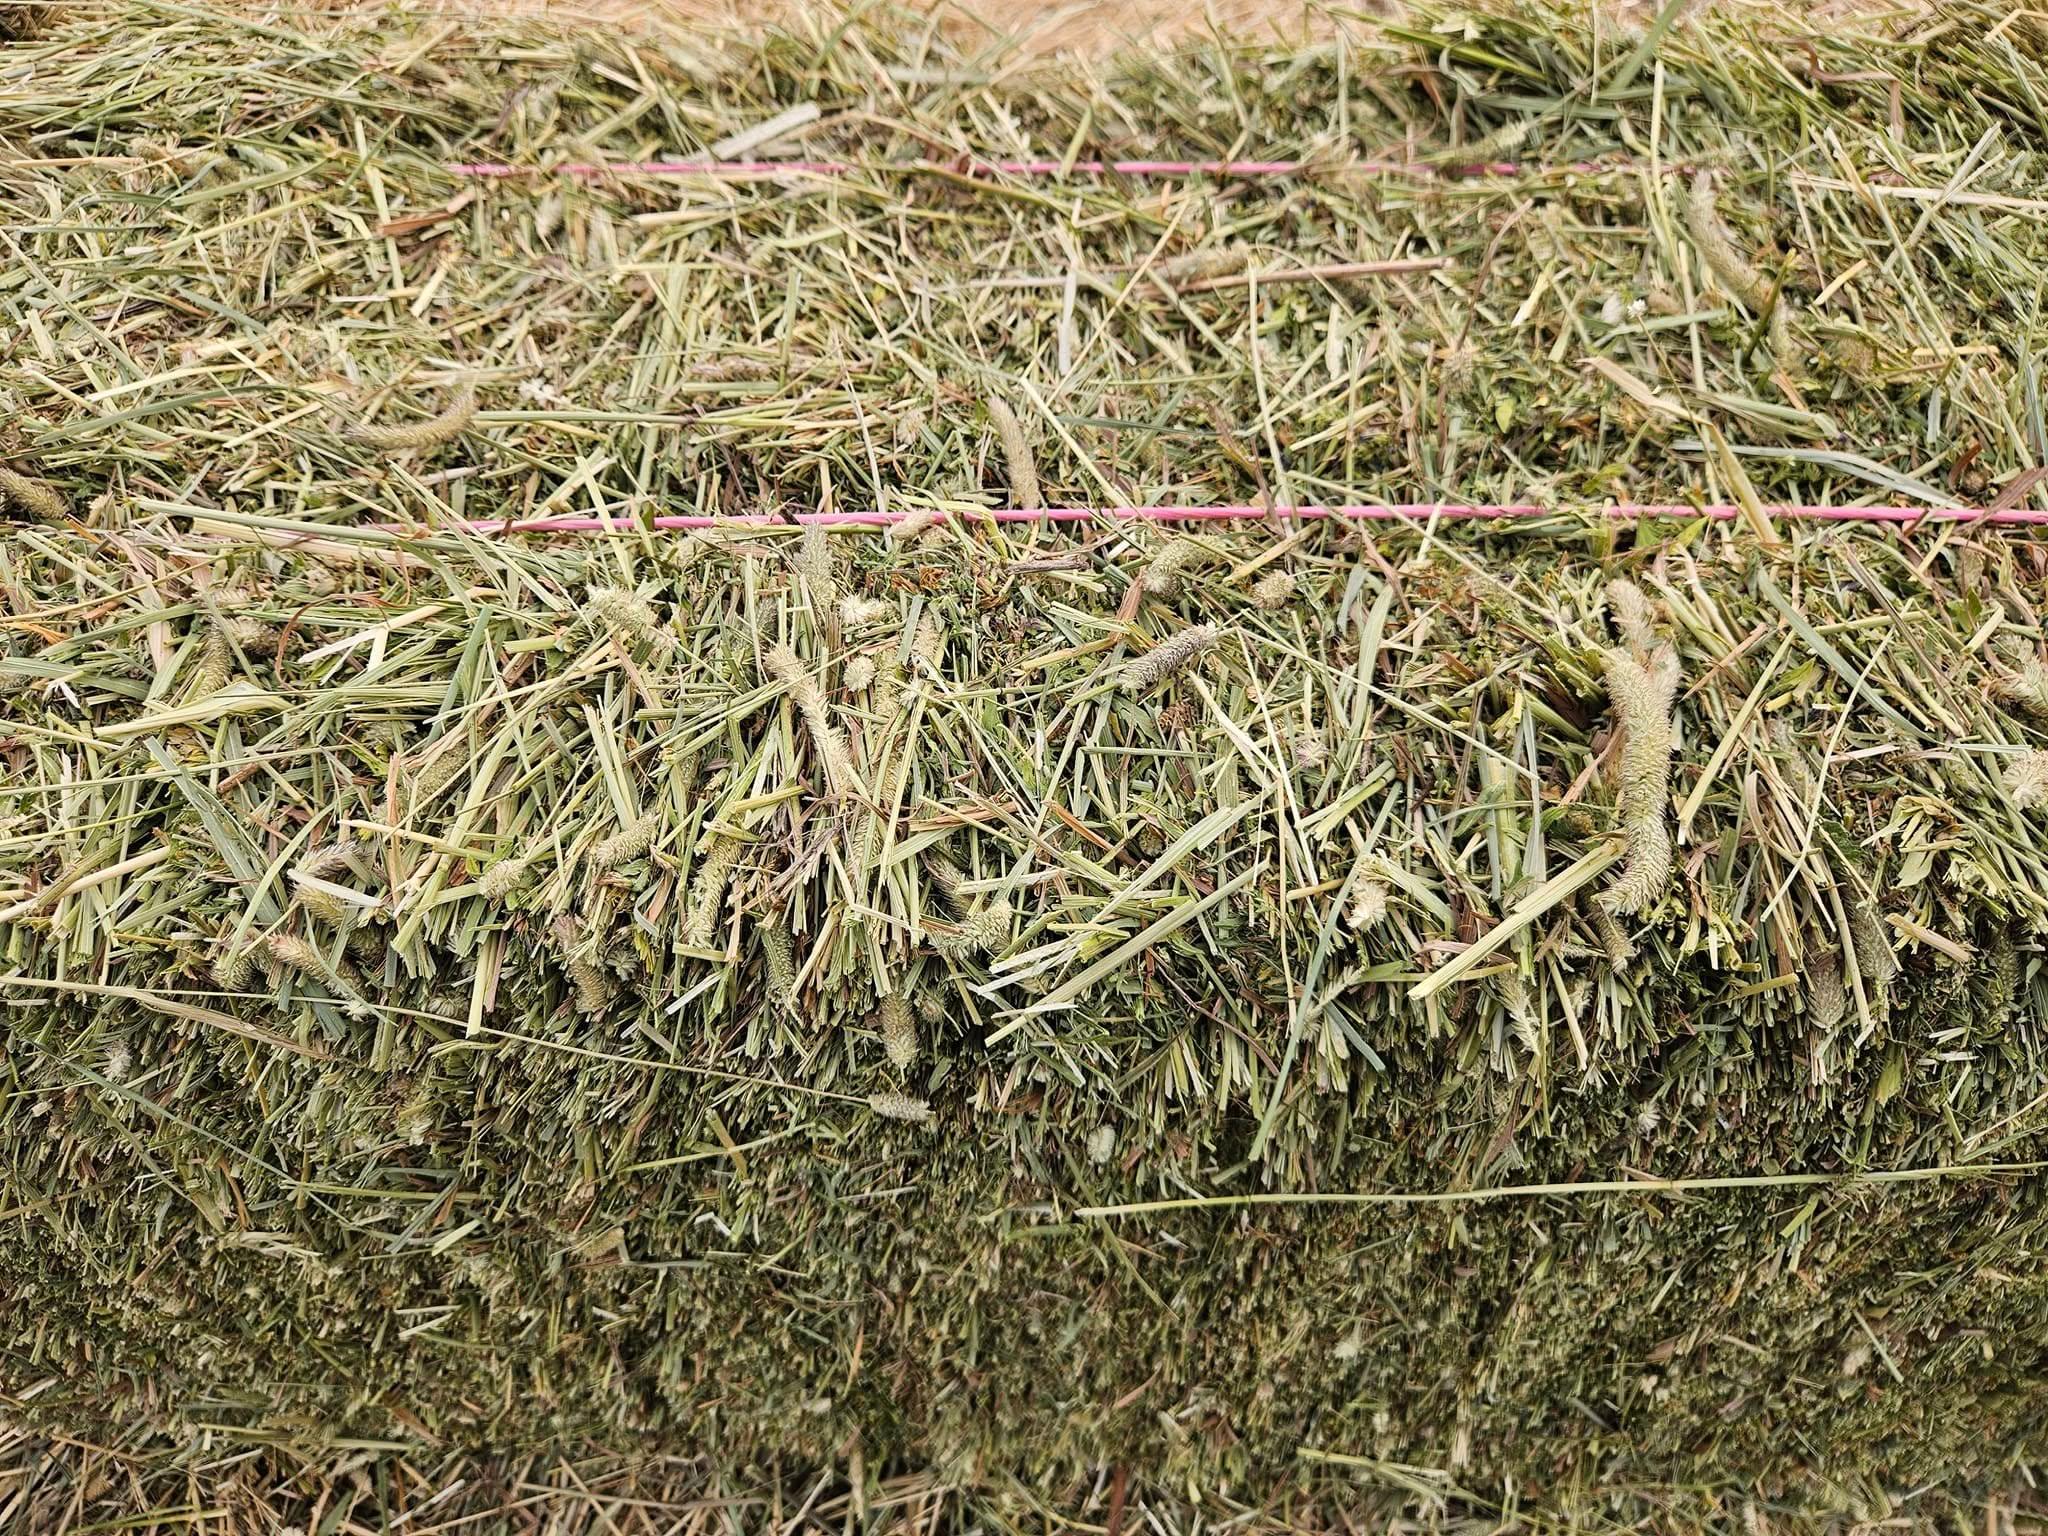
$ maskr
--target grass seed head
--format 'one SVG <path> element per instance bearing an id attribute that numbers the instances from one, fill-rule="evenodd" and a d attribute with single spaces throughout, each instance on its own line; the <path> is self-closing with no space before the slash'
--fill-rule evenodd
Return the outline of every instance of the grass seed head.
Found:
<path id="1" fill-rule="evenodd" d="M 884 1118 L 916 1125 L 928 1124 L 934 1116 L 927 1101 L 894 1091 L 882 1091 L 872 1094 L 868 1102 L 873 1111 Z"/>
<path id="2" fill-rule="evenodd" d="M 1293 601 L 1297 588 L 1297 580 L 1293 574 L 1284 570 L 1274 570 L 1261 577 L 1251 589 L 1251 599 L 1255 607 L 1267 611 L 1275 611 L 1285 608 Z"/>
<path id="3" fill-rule="evenodd" d="M 887 1059 L 898 1072 L 908 1071 L 917 1062 L 920 1047 L 918 1033 L 910 1005 L 900 993 L 893 992 L 883 998 L 879 1007 L 877 1028 Z"/>
<path id="4" fill-rule="evenodd" d="M 0 499 L 32 517 L 47 522 L 60 522 L 68 516 L 68 507 L 62 495 L 46 482 L 23 473 L 9 466 L 0 465 Z"/>
<path id="5" fill-rule="evenodd" d="M 477 397 L 474 385 L 464 383 L 440 413 L 413 423 L 400 425 L 359 425 L 351 427 L 347 434 L 349 440 L 361 446 L 393 452 L 418 451 L 442 445 L 458 437 L 472 425 L 477 412 Z"/>
<path id="6" fill-rule="evenodd" d="M 1217 641 L 1220 632 L 1215 625 L 1203 623 L 1187 627 L 1161 643 L 1144 656 L 1126 664 L 1120 676 L 1121 687 L 1130 692 L 1140 692 L 1181 673 L 1194 663 Z"/>
<path id="7" fill-rule="evenodd" d="M 991 397 L 986 402 L 987 412 L 1000 444 L 1008 472 L 1012 503 L 1020 509 L 1038 509 L 1042 504 L 1036 462 L 1021 424 L 1010 406 L 1001 398 Z"/>
<path id="8" fill-rule="evenodd" d="M 2005 760 L 2001 770 L 2001 778 L 2015 805 L 2028 810 L 2048 803 L 2048 752 L 2033 751 Z"/>

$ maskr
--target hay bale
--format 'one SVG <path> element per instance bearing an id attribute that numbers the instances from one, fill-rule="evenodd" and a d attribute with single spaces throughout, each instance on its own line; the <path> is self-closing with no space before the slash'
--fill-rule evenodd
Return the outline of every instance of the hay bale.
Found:
<path id="1" fill-rule="evenodd" d="M 36 345 L 7 359 L 13 467 L 71 510 L 9 529 L 0 664 L 0 1388 L 40 1524 L 217 1506 L 236 1524 L 559 1518 L 778 1499 L 814 1523 L 1235 1518 L 1253 1527 L 1385 1516 L 1715 1521 L 1749 1492 L 1801 1521 L 1971 1512 L 2041 1445 L 2042 983 L 2048 856 L 2028 782 L 2043 570 L 2022 538 L 1551 516 L 1503 528 L 1205 527 L 1197 561 L 1139 522 L 1068 533 L 950 522 L 913 541 L 765 526 L 655 532 L 657 513 L 815 505 L 877 483 L 894 506 L 1000 504 L 1020 471 L 989 446 L 988 401 L 1013 401 L 1045 501 L 1231 499 L 1372 483 L 1393 499 L 1835 500 L 1870 486 L 1934 502 L 2024 470 L 2021 276 L 2048 254 L 2003 162 L 1898 243 L 1895 207 L 1827 185 L 1843 156 L 1891 154 L 1893 98 L 1859 83 L 1901 46 L 1850 32 L 1816 41 L 1835 149 L 1813 154 L 1774 44 L 1731 28 L 1665 39 L 1660 90 L 1622 80 L 1554 143 L 1530 101 L 1590 79 L 1592 39 L 1564 19 L 1361 32 L 1362 57 L 1494 81 L 1447 118 L 1443 87 L 1350 98 L 1351 129 L 1377 143 L 1518 131 L 1519 152 L 1594 161 L 1661 132 L 1673 159 L 1765 138 L 1795 161 L 1813 291 L 1767 316 L 1698 292 L 1681 210 L 1636 169 L 1426 189 L 1319 176 L 1188 215 L 1177 238 L 1303 269 L 1426 255 L 1444 275 L 1162 286 L 1155 188 L 1090 183 L 1081 272 L 1037 282 L 1068 202 L 901 170 L 682 193 L 664 182 L 468 184 L 451 160 L 642 152 L 645 120 L 709 144 L 813 97 L 879 102 L 873 61 L 930 85 L 901 141 L 870 112 L 838 114 L 820 151 L 879 162 L 1004 106 L 1035 144 L 1135 121 L 1151 150 L 1318 146 L 1359 59 L 1322 44 L 1170 58 L 994 85 L 927 37 L 860 22 L 857 48 L 458 32 L 292 31 L 193 13 L 110 31 L 110 11 L 58 19 L 0 113 L 38 212 L 1 305 Z M 2014 106 L 1953 85 L 1994 54 L 2018 101 L 2048 85 L 2039 34 L 1970 7 L 1915 53 L 1898 108 L 1926 143 L 1973 144 Z M 1829 371 L 1836 278 L 1914 331 L 1895 372 Z M 1715 238 L 1763 245 L 1772 185 L 1731 163 L 1715 184 Z M 466 520 L 593 513 L 617 533 L 480 537 Z M 1222 67 L 1245 114 L 1189 144 Z M 1929 419 L 1977 440 L 1925 484 Z M 1784 368 L 1779 325 L 1813 343 L 1810 378 Z M 1602 291 L 1630 283 L 1646 309 L 1600 321 Z"/>

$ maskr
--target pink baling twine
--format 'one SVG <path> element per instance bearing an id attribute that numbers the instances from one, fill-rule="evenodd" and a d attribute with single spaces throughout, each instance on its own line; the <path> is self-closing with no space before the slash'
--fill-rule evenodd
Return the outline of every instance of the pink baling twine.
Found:
<path id="1" fill-rule="evenodd" d="M 1570 514 L 1567 509 L 1528 504 L 1371 504 L 1358 505 L 1106 507 L 1012 508 L 934 513 L 940 520 L 1004 523 L 1077 523 L 1131 521 L 1166 523 L 1230 520 L 1290 521 L 1329 518 L 1368 522 L 1507 521 Z M 672 531 L 785 524 L 886 527 L 921 513 L 869 510 L 781 514 L 665 515 L 646 520 L 576 516 L 475 520 L 462 525 L 472 533 L 630 533 L 645 528 Z M 1768 520 L 1894 524 L 1959 523 L 2007 526 L 2048 526 L 2048 509 L 2019 508 L 1988 510 L 1949 507 L 1778 505 L 1756 509 Z M 1621 505 L 1592 509 L 1589 515 L 1612 521 L 1661 519 L 1735 521 L 1748 515 L 1738 505 Z"/>

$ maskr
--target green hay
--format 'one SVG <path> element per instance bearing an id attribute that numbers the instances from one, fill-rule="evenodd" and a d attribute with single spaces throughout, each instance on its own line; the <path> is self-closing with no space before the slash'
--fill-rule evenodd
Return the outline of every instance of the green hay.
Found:
<path id="1" fill-rule="evenodd" d="M 0 277 L 13 467 L 72 510 L 11 524 L 0 561 L 0 1409 L 0 1505 L 30 1528 L 404 1529 L 719 1526 L 1321 1528 L 1361 1514 L 1452 1526 L 1982 1524 L 2042 1454 L 2046 848 L 2032 789 L 2043 568 L 2023 536 L 1600 521 L 1586 501 L 1991 497 L 2038 464 L 2041 33 L 1970 7 L 1899 36 L 1680 23 L 1644 54 L 1555 16 L 1405 20 L 1294 48 L 1221 44 L 1101 70 L 1034 65 L 895 17 L 763 42 L 248 19 L 128 4 L 75 11 L 26 44 L 0 98 L 15 263 Z M 1350 156 L 1379 147 L 1714 165 L 1718 224 L 1795 303 L 1707 293 L 1678 180 L 1622 169 L 1509 182 L 973 183 L 939 172 L 752 184 L 462 184 L 447 159 L 687 153 L 812 100 L 802 151 L 884 161 L 962 151 Z M 938 525 L 912 537 L 735 527 L 682 539 L 640 526 L 654 512 L 1002 505 L 1029 467 L 1046 501 L 1549 499 L 1567 510 L 1511 529 Z M 481 539 L 461 519 L 560 512 L 618 518 L 606 537 Z M 1429 271 L 1260 279 L 1426 257 Z"/>

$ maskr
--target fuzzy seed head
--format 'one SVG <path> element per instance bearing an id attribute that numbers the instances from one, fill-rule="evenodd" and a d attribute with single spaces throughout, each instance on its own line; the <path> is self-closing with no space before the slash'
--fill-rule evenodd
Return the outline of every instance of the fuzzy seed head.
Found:
<path id="1" fill-rule="evenodd" d="M 1845 989 L 1840 952 L 1831 946 L 1817 943 L 1806 954 L 1806 1008 L 1809 1025 L 1824 1033 L 1835 1028 L 1845 1016 L 1848 1008 L 1848 996 Z"/>
<path id="2" fill-rule="evenodd" d="M 880 665 L 873 686 L 872 704 L 875 714 L 885 722 L 894 718 L 900 707 L 904 686 L 903 672 L 892 652 Z"/>
<path id="3" fill-rule="evenodd" d="M 1612 913 L 1638 913 L 1653 904 L 1668 882 L 1672 863 L 1670 834 L 1666 822 L 1671 757 L 1675 736 L 1671 712 L 1679 676 L 1676 654 L 1664 646 L 1643 660 L 1623 646 L 1606 651 L 1603 660 L 1610 698 L 1621 734 L 1619 815 L 1629 847 L 1621 873 L 1601 898 Z"/>
<path id="4" fill-rule="evenodd" d="M 1610 968 L 1615 971 L 1625 970 L 1636 956 L 1636 947 L 1618 920 L 1603 902 L 1595 901 L 1590 908 L 1589 919 Z"/>
<path id="5" fill-rule="evenodd" d="M 635 641 L 667 641 L 673 639 L 661 627 L 656 610 L 646 597 L 635 590 L 610 586 L 595 586 L 589 589 L 586 605 L 587 617 L 595 627 Z"/>
<path id="6" fill-rule="evenodd" d="M 901 544 L 914 541 L 935 527 L 941 518 L 937 509 L 926 507 L 914 509 L 889 525 L 884 536 L 888 542 Z"/>
<path id="7" fill-rule="evenodd" d="M 884 599 L 869 598 L 853 594 L 848 594 L 840 599 L 839 610 L 841 625 L 850 629 L 860 629 L 887 624 L 899 615 L 895 604 Z"/>
<path id="8" fill-rule="evenodd" d="M 199 658 L 193 672 L 191 698 L 196 701 L 210 697 L 225 687 L 231 678 L 234 661 L 232 648 L 225 634 L 215 627 L 208 632 L 202 644 Z"/>
<path id="9" fill-rule="evenodd" d="M 1848 913 L 1850 936 L 1859 972 L 1868 987 L 1881 992 L 1897 977 L 1900 969 L 1885 923 L 1869 902 L 1860 896 L 1850 896 Z"/>
<path id="10" fill-rule="evenodd" d="M 22 473 L 8 466 L 0 465 L 0 499 L 37 519 L 54 522 L 63 520 L 69 511 L 63 497 L 46 482 Z"/>
<path id="11" fill-rule="evenodd" d="M 2036 717 L 2048 718 L 2048 667 L 2037 660 L 2028 660 L 2015 670 L 2002 675 L 1993 682 L 1993 692 L 1999 700 Z"/>
<path id="12" fill-rule="evenodd" d="M 1185 670 L 1216 642 L 1220 632 L 1213 624 L 1197 624 L 1182 630 L 1156 647 L 1145 656 L 1127 664 L 1120 675 L 1121 686 L 1128 692 L 1140 692 Z"/>
<path id="13" fill-rule="evenodd" d="M 843 674 L 844 684 L 848 690 L 857 692 L 866 689 L 875 681 L 876 667 L 872 658 L 862 655 L 855 657 L 846 664 Z"/>
<path id="14" fill-rule="evenodd" d="M 2048 752 L 2034 751 L 2006 760 L 2001 769 L 2001 779 L 2014 804 L 2024 810 L 2048 803 Z"/>
<path id="15" fill-rule="evenodd" d="M 277 631 L 265 622 L 248 615 L 226 615 L 217 622 L 234 645 L 247 652 L 273 649 L 277 642 Z"/>
<path id="16" fill-rule="evenodd" d="M 706 851 L 693 876 L 688 903 L 684 940 L 690 948 L 713 949 L 725 898 L 726 890 L 742 846 L 738 839 L 717 836 Z"/>
<path id="17" fill-rule="evenodd" d="M 475 885 L 477 894 L 487 900 L 499 901 L 504 899 L 521 884 L 531 863 L 530 857 L 513 857 L 497 861 L 482 873 Z"/>
<path id="18" fill-rule="evenodd" d="M 1030 446 L 1020 422 L 1008 404 L 999 398 L 991 397 L 986 404 L 988 414 L 999 441 L 1006 462 L 1013 504 L 1020 509 L 1037 509 L 1042 505 L 1037 470 Z"/>
<path id="19" fill-rule="evenodd" d="M 946 638 L 944 630 L 935 614 L 928 609 L 921 617 L 913 638 L 912 659 L 924 675 L 936 677 L 940 672 L 944 663 Z"/>
<path id="20" fill-rule="evenodd" d="M 255 957 L 249 949 L 227 949 L 210 967 L 212 975 L 224 991 L 242 992 L 252 979 L 255 967 Z M 226 935 L 222 935 L 222 942 L 226 943 Z"/>
<path id="21" fill-rule="evenodd" d="M 1368 876 L 1357 880 L 1353 887 L 1347 922 L 1354 931 L 1363 932 L 1376 926 L 1386 919 L 1389 908 L 1390 889 L 1382 881 Z"/>
<path id="22" fill-rule="evenodd" d="M 1712 174 L 1701 170 L 1693 179 L 1686 209 L 1686 224 L 1690 235 L 1706 267 L 1725 291 L 1759 314 L 1770 304 L 1772 286 L 1737 248 L 1732 234 L 1717 212 Z"/>
<path id="23" fill-rule="evenodd" d="M 762 926 L 761 934 L 767 974 L 768 998 L 774 1005 L 786 1008 L 793 1004 L 796 990 L 796 971 L 792 937 L 780 917 L 771 919 Z"/>
<path id="24" fill-rule="evenodd" d="M 415 805 L 426 802 L 462 774 L 468 765 L 467 755 L 458 749 L 449 737 L 443 737 L 412 755 L 410 763 L 414 776 L 413 801 Z"/>
<path id="25" fill-rule="evenodd" d="M 610 979 L 602 967 L 588 957 L 574 956 L 567 961 L 566 968 L 574 986 L 576 1006 L 579 1012 L 591 1016 L 603 1014 L 609 1006 L 611 994 Z"/>
<path id="26" fill-rule="evenodd" d="M 1169 599 L 1180 592 L 1185 573 L 1205 556 L 1204 548 L 1192 538 L 1178 537 L 1168 541 L 1154 556 L 1141 578 L 1141 584 L 1146 594 Z"/>
<path id="27" fill-rule="evenodd" d="M 396 452 L 423 450 L 445 443 L 460 435 L 472 424 L 478 408 L 474 385 L 464 383 L 441 413 L 417 422 L 403 425 L 355 426 L 348 433 L 349 439 L 362 446 Z"/>
<path id="28" fill-rule="evenodd" d="M 1621 578 L 1607 584 L 1606 596 L 1610 614 L 1616 629 L 1637 659 L 1647 659 L 1656 648 L 1658 641 L 1654 623 L 1654 610 L 1649 600 L 1634 583 Z"/>
<path id="29" fill-rule="evenodd" d="M 799 544 L 795 562 L 797 571 L 815 612 L 822 614 L 832 611 L 838 601 L 838 588 L 829 536 L 823 526 L 814 523 L 806 526 Z"/>
<path id="30" fill-rule="evenodd" d="M 821 687 L 787 643 L 774 646 L 764 660 L 769 673 L 788 687 L 792 699 L 804 719 L 824 769 L 829 792 L 836 795 L 848 792 L 858 784 L 858 777 L 843 739 L 828 713 Z"/>
<path id="31" fill-rule="evenodd" d="M 281 966 L 305 975 L 324 977 L 328 976 L 328 968 L 323 956 L 316 946 L 294 934 L 272 934 L 264 943 L 271 959 Z"/>
<path id="32" fill-rule="evenodd" d="M 920 1125 L 929 1123 L 933 1117 L 929 1104 L 923 1100 L 898 1092 L 884 1091 L 873 1094 L 869 1100 L 870 1107 L 876 1114 L 891 1120 Z"/>
<path id="33" fill-rule="evenodd" d="M 598 870 L 607 870 L 635 859 L 646 853 L 658 836 L 662 818 L 656 813 L 650 812 L 642 815 L 598 844 L 590 856 L 591 866 Z"/>
<path id="34" fill-rule="evenodd" d="M 1269 612 L 1285 608 L 1294 598 L 1298 583 L 1292 573 L 1282 570 L 1275 570 L 1260 578 L 1251 589 L 1251 599 L 1255 607 Z"/>
<path id="35" fill-rule="evenodd" d="M 908 1071 L 917 1061 L 920 1049 L 917 1029 L 909 1004 L 901 994 L 893 993 L 883 999 L 879 1008 L 877 1028 L 887 1059 L 898 1072 Z"/>

